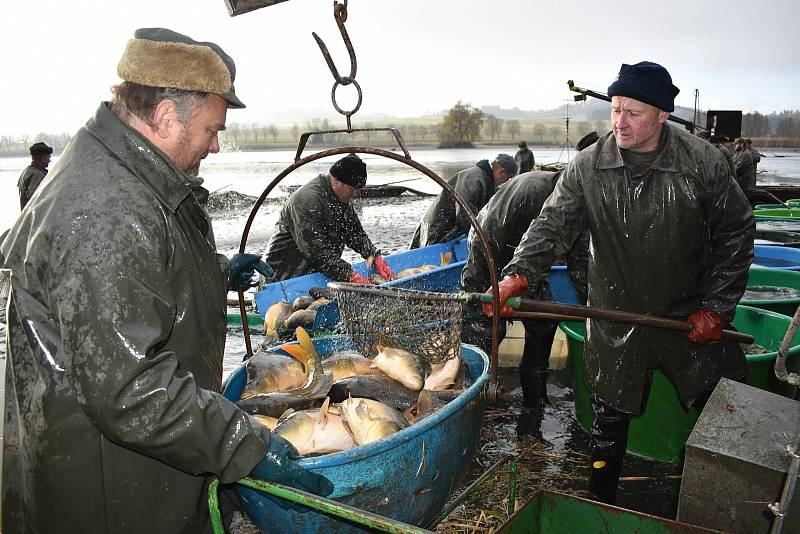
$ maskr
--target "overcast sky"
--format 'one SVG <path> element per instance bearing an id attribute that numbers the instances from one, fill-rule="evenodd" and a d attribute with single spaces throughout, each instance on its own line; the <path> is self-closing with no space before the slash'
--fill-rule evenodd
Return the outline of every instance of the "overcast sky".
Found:
<path id="1" fill-rule="evenodd" d="M 572 97 L 565 80 L 604 92 L 621 65 L 649 59 L 666 66 L 680 90 L 676 103 L 692 108 L 694 88 L 700 89 L 700 108 L 769 111 L 800 107 L 800 0 L 741 1 L 675 0 L 671 1 L 509 0 L 349 0 L 347 26 L 358 57 L 357 80 L 364 90 L 363 104 L 353 123 L 366 114 L 413 116 L 449 108 L 459 99 L 472 104 L 535 109 L 554 108 Z M 137 27 L 164 26 L 198 39 L 217 42 L 237 61 L 236 90 L 248 109 L 229 112 L 229 122 L 285 123 L 290 117 L 309 118 L 332 110 L 330 95 L 333 79 L 310 33 L 315 30 L 327 43 L 341 72 L 349 72 L 349 61 L 333 18 L 332 0 L 292 0 L 230 19 L 222 0 L 38 0 L 34 2 L 7 1 L 0 19 L 0 47 L 3 67 L 0 88 L 0 134 L 74 132 L 110 94 L 109 87 L 118 82 L 116 66 L 125 44 Z M 352 88 L 339 89 L 342 108 L 353 104 Z"/>

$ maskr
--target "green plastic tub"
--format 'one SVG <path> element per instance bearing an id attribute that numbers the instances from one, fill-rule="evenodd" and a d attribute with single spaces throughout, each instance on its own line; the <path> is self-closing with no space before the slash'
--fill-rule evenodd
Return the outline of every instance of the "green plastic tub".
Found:
<path id="1" fill-rule="evenodd" d="M 674 387 L 661 371 L 655 370 L 653 376 L 649 399 L 644 413 L 631 421 L 628 439 L 628 451 L 646 457 L 658 460 L 676 462 L 682 461 L 684 445 L 699 415 L 696 409 L 685 410 Z M 739 305 L 734 320 L 734 325 L 740 331 L 753 335 L 757 344 L 771 352 L 747 356 L 750 374 L 747 381 L 749 385 L 788 397 L 794 397 L 795 387 L 776 380 L 773 367 L 779 346 L 791 321 L 789 317 L 767 310 Z M 585 330 L 585 324 L 572 322 L 559 325 L 567 337 L 575 400 L 576 417 L 581 427 L 588 431 L 595 418 L 583 372 L 583 350 Z M 800 331 L 792 344 L 787 361 L 787 367 L 793 372 L 800 370 Z"/>
<path id="2" fill-rule="evenodd" d="M 787 207 L 782 204 L 758 204 L 753 207 L 754 210 L 782 209 L 787 209 L 785 208 Z M 791 207 L 793 206 L 789 204 L 790 208 Z"/>
<path id="3" fill-rule="evenodd" d="M 747 288 L 760 287 L 768 287 L 787 288 L 800 291 L 800 272 L 796 271 L 792 271 L 780 270 L 754 266 L 750 268 L 749 278 Z M 765 309 L 789 316 L 793 316 L 800 302 L 800 296 L 795 297 L 776 299 L 762 299 L 744 298 L 739 302 L 743 305 Z"/>
<path id="4" fill-rule="evenodd" d="M 263 330 L 264 320 L 259 314 L 252 314 L 248 313 L 247 316 L 248 326 L 257 330 Z M 227 312 L 227 325 L 230 327 L 242 326 L 242 318 L 240 312 Z"/>
<path id="5" fill-rule="evenodd" d="M 785 202 L 791 207 L 799 207 L 800 209 L 800 199 L 790 199 Z"/>
<path id="6" fill-rule="evenodd" d="M 781 209 L 757 209 L 753 212 L 756 220 L 772 220 L 795 219 L 800 219 L 800 207 L 788 209 L 785 208 Z"/>
<path id="7" fill-rule="evenodd" d="M 565 534 L 588 533 L 623 534 L 722 534 L 717 531 L 664 518 L 624 509 L 577 497 L 547 490 L 540 490 L 494 532 L 502 534 Z"/>

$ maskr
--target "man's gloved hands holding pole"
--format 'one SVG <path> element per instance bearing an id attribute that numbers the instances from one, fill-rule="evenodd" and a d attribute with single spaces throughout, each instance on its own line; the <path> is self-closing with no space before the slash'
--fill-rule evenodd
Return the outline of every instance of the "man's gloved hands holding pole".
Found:
<path id="1" fill-rule="evenodd" d="M 299 456 L 295 448 L 287 441 L 276 434 L 272 434 L 264 459 L 252 470 L 251 475 L 262 479 L 291 487 L 325 497 L 331 494 L 334 488 L 331 482 L 326 478 L 303 468 L 298 465 Z M 280 506 L 302 513 L 309 509 L 299 505 L 295 505 L 283 499 L 274 499 Z"/>
<path id="2" fill-rule="evenodd" d="M 500 304 L 500 317 L 514 317 L 514 309 L 505 304 L 509 298 L 523 296 L 528 293 L 529 285 L 527 276 L 523 274 L 506 275 L 498 285 L 499 292 L 498 296 Z M 482 305 L 483 313 L 489 317 L 493 316 L 492 303 L 484 302 Z M 493 295 L 491 286 L 486 292 L 487 295 Z"/>
<path id="3" fill-rule="evenodd" d="M 723 332 L 723 321 L 721 316 L 717 313 L 708 309 L 702 308 L 687 318 L 693 328 L 687 335 L 690 341 L 700 344 L 707 344 L 716 342 L 721 339 Z"/>
<path id="4" fill-rule="evenodd" d="M 274 270 L 267 264 L 261 260 L 261 256 L 257 254 L 237 253 L 232 256 L 229 260 L 230 265 L 229 286 L 229 291 L 236 291 L 240 288 L 246 290 L 255 285 L 251 281 L 255 271 L 257 271 L 268 279 L 274 278 Z"/>

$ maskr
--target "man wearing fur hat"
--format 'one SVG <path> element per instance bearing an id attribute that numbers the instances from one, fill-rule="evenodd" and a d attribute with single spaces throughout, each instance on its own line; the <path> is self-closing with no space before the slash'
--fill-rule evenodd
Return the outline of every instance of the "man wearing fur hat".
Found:
<path id="1" fill-rule="evenodd" d="M 553 260 L 564 254 L 579 233 L 588 228 L 591 240 L 588 279 L 588 303 L 595 306 L 687 320 L 693 329 L 685 334 L 592 319 L 587 324 L 584 371 L 597 419 L 592 427 L 590 442 L 591 475 L 588 488 L 595 499 L 614 503 L 631 418 L 643 412 L 653 369 L 660 369 L 672 381 L 684 406 L 702 406 L 721 377 L 742 379 L 748 371 L 740 345 L 721 341 L 722 329 L 732 321 L 736 306 L 745 289 L 753 256 L 754 218 L 748 201 L 733 179 L 724 158 L 715 147 L 666 122 L 678 91 L 665 68 L 649 61 L 633 65 L 624 64 L 607 92 L 612 98 L 612 131 L 572 160 L 538 218 L 531 224 L 510 262 L 504 268 L 498 296 L 502 304 L 511 296 L 522 296 L 540 284 Z M 514 312 L 503 304 L 501 313 L 507 316 Z"/>
<path id="2" fill-rule="evenodd" d="M 473 215 L 477 214 L 495 193 L 496 189 L 517 174 L 517 162 L 509 154 L 499 154 L 491 164 L 486 160 L 481 160 L 474 166 L 459 172 L 451 177 L 448 182 L 466 203 Z M 421 220 L 410 245 L 412 249 L 448 241 L 467 234 L 470 228 L 469 218 L 448 192 L 443 190 L 434 200 Z"/>
<path id="3" fill-rule="evenodd" d="M 209 219 L 193 194 L 202 182 L 197 176 L 201 159 L 219 151 L 218 133 L 225 128 L 227 109 L 245 107 L 234 92 L 235 63 L 219 46 L 160 28 L 137 29 L 118 65 L 122 82 L 66 147 L 46 186 L 39 191 L 0 246 L 0 263 L 12 270 L 12 297 L 8 309 L 9 343 L 6 382 L 2 490 L 3 532 L 179 533 L 211 532 L 206 493 L 210 475 L 227 484 L 251 474 L 327 495 L 333 490 L 328 481 L 299 467 L 293 448 L 221 396 L 228 261 L 216 253 Z M 232 261 L 239 272 L 229 275 L 235 285 L 259 258 Z"/>
<path id="4" fill-rule="evenodd" d="M 278 281 L 314 272 L 320 272 L 334 280 L 365 284 L 370 284 L 369 280 L 353 270 L 352 266 L 341 258 L 345 245 L 360 254 L 368 260 L 382 278 L 390 280 L 394 278 L 394 274 L 364 230 L 352 204 L 359 190 L 366 185 L 367 177 L 366 165 L 357 155 L 351 154 L 336 162 L 326 175 L 319 175 L 294 192 L 284 204 L 267 247 L 266 261 L 274 271 Z"/>
<path id="5" fill-rule="evenodd" d="M 23 209 L 39 186 L 48 172 L 48 167 L 50 162 L 53 149 L 43 142 L 37 142 L 29 147 L 29 152 L 32 159 L 31 164 L 23 170 L 18 181 L 18 185 L 20 201 L 20 208 Z"/>

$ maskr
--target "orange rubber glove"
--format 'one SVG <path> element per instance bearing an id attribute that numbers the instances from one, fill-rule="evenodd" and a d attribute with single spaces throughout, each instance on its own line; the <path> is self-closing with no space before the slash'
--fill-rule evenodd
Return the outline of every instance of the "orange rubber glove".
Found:
<path id="1" fill-rule="evenodd" d="M 368 279 L 354 271 L 352 271 L 349 280 L 350 283 L 368 285 L 374 285 Z"/>
<path id="2" fill-rule="evenodd" d="M 529 284 L 527 276 L 522 274 L 515 274 L 504 277 L 502 281 L 498 284 L 500 305 L 500 317 L 514 317 L 514 309 L 505 304 L 509 298 L 523 296 L 528 292 Z M 483 313 L 489 317 L 493 316 L 492 308 L 492 304 L 484 302 L 482 305 Z M 486 292 L 487 295 L 493 295 L 491 286 Z"/>
<path id="3" fill-rule="evenodd" d="M 390 281 L 395 279 L 395 275 L 391 269 L 388 265 L 386 261 L 382 256 L 378 255 L 374 259 L 373 263 L 376 270 L 377 274 L 386 279 Z"/>
<path id="4" fill-rule="evenodd" d="M 719 341 L 722 336 L 723 331 L 722 318 L 718 313 L 704 308 L 687 317 L 693 328 L 687 335 L 690 341 L 700 344 L 707 344 Z"/>

